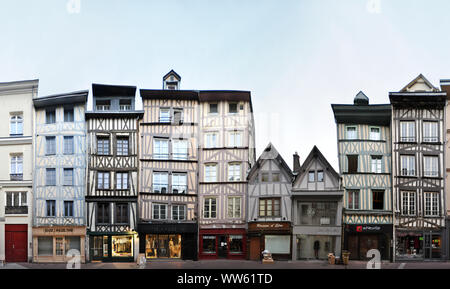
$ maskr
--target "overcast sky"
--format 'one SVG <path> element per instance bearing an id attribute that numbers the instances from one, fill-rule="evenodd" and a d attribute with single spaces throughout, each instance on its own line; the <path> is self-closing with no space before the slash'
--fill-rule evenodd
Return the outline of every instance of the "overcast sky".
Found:
<path id="1" fill-rule="evenodd" d="M 40 82 L 39 92 L 41 96 L 90 88 L 91 83 L 135 85 L 139 88 L 162 89 L 162 76 L 172 68 L 182 76 L 181 89 L 251 90 L 256 122 L 257 155 L 271 141 L 292 168 L 292 154 L 297 150 L 303 161 L 315 144 L 338 171 L 337 156 L 336 127 L 330 103 L 352 103 L 354 97 L 361 89 L 370 99 L 370 103 L 389 103 L 388 92 L 399 90 L 422 72 L 436 87 L 441 79 L 450 77 L 450 16 L 450 0 L 277 0 L 160 0 L 80 0 L 68 6 L 69 0 L 0 0 L 0 82 L 39 78 Z"/>

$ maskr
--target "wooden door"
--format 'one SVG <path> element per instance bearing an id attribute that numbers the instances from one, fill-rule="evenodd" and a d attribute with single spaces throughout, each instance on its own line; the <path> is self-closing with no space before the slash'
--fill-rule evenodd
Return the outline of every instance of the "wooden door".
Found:
<path id="1" fill-rule="evenodd" d="M 359 240 L 358 236 L 354 235 L 349 235 L 348 238 L 348 250 L 350 253 L 350 259 L 354 260 L 359 259 Z"/>
<path id="2" fill-rule="evenodd" d="M 27 225 L 5 225 L 5 241 L 6 249 L 5 247 L 6 258 L 6 262 L 27 262 Z"/>
<path id="3" fill-rule="evenodd" d="M 250 260 L 260 260 L 261 258 L 261 252 L 262 252 L 260 244 L 260 238 L 258 237 L 252 237 L 254 238 L 250 238 Z"/>

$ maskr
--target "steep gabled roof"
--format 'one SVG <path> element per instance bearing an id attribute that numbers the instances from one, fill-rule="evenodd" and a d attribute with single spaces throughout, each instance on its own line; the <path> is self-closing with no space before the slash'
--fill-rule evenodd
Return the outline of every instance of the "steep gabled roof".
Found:
<path id="1" fill-rule="evenodd" d="M 172 69 L 172 70 L 167 73 L 167 74 L 163 76 L 163 80 L 167 79 L 170 75 L 174 75 L 178 80 L 181 80 L 181 76 L 178 74 Z"/>
<path id="2" fill-rule="evenodd" d="M 339 179 L 340 175 L 336 172 L 332 166 L 317 147 L 318 146 L 314 146 L 310 153 L 303 163 L 300 169 L 299 173 L 294 181 L 294 182 L 307 171 L 307 169 L 313 161 L 313 160 L 317 158 L 324 166 L 327 170 L 329 172 L 336 178 Z"/>
<path id="3" fill-rule="evenodd" d="M 411 90 L 412 87 L 416 85 L 424 84 L 430 89 L 424 91 L 435 92 L 439 92 L 439 89 L 434 86 L 430 81 L 421 74 L 418 76 L 415 79 L 409 83 L 403 88 L 399 91 L 402 92 L 414 92 L 414 90 Z"/>
<path id="4" fill-rule="evenodd" d="M 249 180 L 254 173 L 259 169 L 266 160 L 273 160 L 277 161 L 281 168 L 284 169 L 291 179 L 293 178 L 293 174 L 292 171 L 279 153 L 275 148 L 272 143 L 269 143 L 255 164 L 248 173 L 247 180 Z"/>

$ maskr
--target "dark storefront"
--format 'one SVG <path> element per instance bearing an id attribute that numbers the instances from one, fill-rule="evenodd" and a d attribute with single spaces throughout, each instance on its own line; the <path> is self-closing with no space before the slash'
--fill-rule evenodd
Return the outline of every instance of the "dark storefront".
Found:
<path id="1" fill-rule="evenodd" d="M 382 261 L 383 260 L 391 260 L 392 256 L 391 251 L 392 253 L 391 245 L 393 226 L 391 225 L 350 225 L 346 224 L 344 228 L 344 250 L 350 251 L 350 260 L 365 260 L 370 259 L 373 257 L 367 258 L 367 252 L 372 249 L 376 249 L 380 251 Z"/>
<path id="2" fill-rule="evenodd" d="M 102 233 L 89 233 L 89 243 L 91 260 L 95 261 L 114 262 L 134 262 L 134 257 L 135 235 L 131 233 L 110 233 L 106 234 Z"/>
<path id="3" fill-rule="evenodd" d="M 245 259 L 246 255 L 246 229 L 205 229 L 199 231 L 199 241 L 200 245 L 199 256 L 200 259 Z"/>
<path id="4" fill-rule="evenodd" d="M 443 250 L 443 239 L 441 231 L 413 231 L 397 229 L 396 232 L 396 260 L 404 261 L 411 260 L 429 260 L 433 259 L 438 260 L 442 258 L 445 253 Z"/>
<path id="5" fill-rule="evenodd" d="M 138 224 L 139 241 L 139 254 L 145 254 L 146 259 L 170 259 L 197 260 L 197 244 L 198 224 L 166 224 Z"/>
<path id="6" fill-rule="evenodd" d="M 290 222 L 259 222 L 255 223 L 249 223 L 248 228 L 249 258 L 251 260 L 261 260 L 261 252 L 267 249 L 272 253 L 273 260 L 290 260 L 292 257 L 292 231 Z"/>

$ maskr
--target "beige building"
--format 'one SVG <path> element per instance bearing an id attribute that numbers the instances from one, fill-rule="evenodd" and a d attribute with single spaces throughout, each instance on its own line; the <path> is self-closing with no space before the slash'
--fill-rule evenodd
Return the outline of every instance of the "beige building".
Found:
<path id="1" fill-rule="evenodd" d="M 29 80 L 4 83 L 0 83 L 0 128 L 0 159 L 3 164 L 0 168 L 0 262 L 26 262 L 32 259 L 32 229 L 31 225 L 32 217 L 32 200 L 33 136 L 33 104 L 32 99 L 38 94 L 38 80 Z"/>

